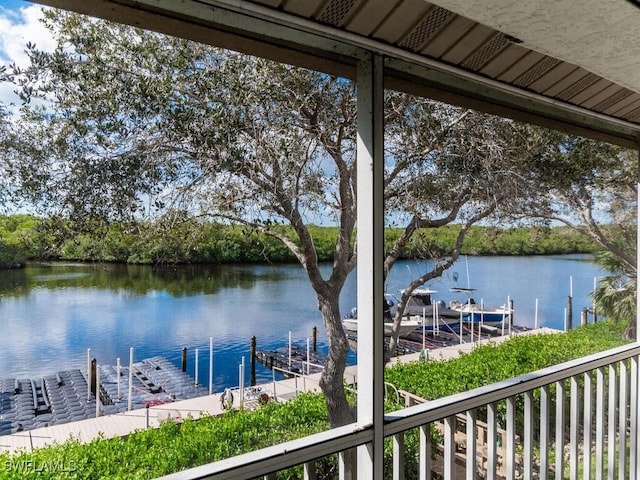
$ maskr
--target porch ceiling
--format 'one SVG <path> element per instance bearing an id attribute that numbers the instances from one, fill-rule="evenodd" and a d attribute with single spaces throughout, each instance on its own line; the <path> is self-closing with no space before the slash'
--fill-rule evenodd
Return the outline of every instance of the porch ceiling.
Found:
<path id="1" fill-rule="evenodd" d="M 449 102 L 636 148 L 640 141 L 640 37 L 636 34 L 640 19 L 640 8 L 627 0 L 574 0 L 570 2 L 551 0 L 433 0 L 269 0 L 38 0 L 42 3 L 96 16 L 352 78 L 359 59 L 371 51 L 385 56 L 387 86 Z"/>

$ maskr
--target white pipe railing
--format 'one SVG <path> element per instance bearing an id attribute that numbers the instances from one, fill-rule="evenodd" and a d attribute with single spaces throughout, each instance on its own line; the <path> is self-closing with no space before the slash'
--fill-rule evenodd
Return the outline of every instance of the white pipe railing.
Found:
<path id="1" fill-rule="evenodd" d="M 445 478 L 455 478 L 463 468 L 467 479 L 477 478 L 475 471 L 482 468 L 486 478 L 494 478 L 502 471 L 507 478 L 514 478 L 518 470 L 526 480 L 535 477 L 542 479 L 563 478 L 567 472 L 570 478 L 578 478 L 581 455 L 583 468 L 589 471 L 595 466 L 595 478 L 615 478 L 636 479 L 637 416 L 634 412 L 638 389 L 637 378 L 640 343 L 635 343 L 462 393 L 416 405 L 385 415 L 384 436 L 392 439 L 394 449 L 392 477 L 396 479 L 404 479 L 404 467 L 410 460 L 416 463 L 420 480 L 430 478 L 431 464 L 431 426 L 444 421 L 444 448 L 443 453 Z M 373 425 L 351 424 L 331 430 L 167 476 L 166 479 L 234 479 L 263 477 L 272 478 L 272 473 L 306 463 L 305 472 L 311 472 L 313 460 L 345 451 L 373 441 Z M 494 441 L 486 441 L 486 457 L 481 464 L 477 460 L 478 448 L 473 442 L 478 424 L 478 412 L 486 407 L 486 423 L 487 439 L 497 438 L 497 421 L 499 406 L 506 404 L 506 444 L 501 458 Z M 461 463 L 456 454 L 456 418 L 459 414 L 466 417 L 466 450 L 472 456 Z M 404 433 L 419 428 L 420 441 L 419 458 L 406 459 Z M 556 392 L 556 403 L 552 405 L 550 389 L 554 385 Z M 558 453 L 551 459 L 551 447 Z M 523 404 L 521 412 L 516 411 Z M 555 446 L 548 445 L 555 440 Z"/>

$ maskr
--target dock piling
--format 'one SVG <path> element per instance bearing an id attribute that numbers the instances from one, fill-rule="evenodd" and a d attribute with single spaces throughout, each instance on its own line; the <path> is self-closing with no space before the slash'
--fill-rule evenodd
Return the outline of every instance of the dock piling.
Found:
<path id="1" fill-rule="evenodd" d="M 185 347 L 183 347 L 182 351 L 181 364 L 181 368 L 182 372 L 186 372 L 187 370 L 187 348 Z"/>
<path id="2" fill-rule="evenodd" d="M 97 397 L 97 377 L 96 379 L 97 373 L 97 362 L 95 358 L 91 360 L 90 387 L 90 392 L 94 394 L 93 395 Z"/>
<path id="3" fill-rule="evenodd" d="M 199 371 L 199 350 L 197 347 L 195 350 L 195 385 L 197 386 L 199 383 L 198 375 Z"/>
<path id="4" fill-rule="evenodd" d="M 99 367 L 94 358 L 93 365 L 91 365 L 95 367 L 95 402 L 96 400 L 95 409 L 95 415 L 97 419 L 100 415 L 100 396 L 99 392 L 100 386 L 100 374 Z"/>
<path id="5" fill-rule="evenodd" d="M 87 350 L 87 401 L 88 403 L 91 399 L 91 387 L 90 389 L 91 381 L 91 350 L 89 347 Z"/>
<path id="6" fill-rule="evenodd" d="M 133 384 L 133 375 L 134 351 L 133 347 L 130 347 L 130 356 L 129 373 L 128 378 L 129 382 L 128 389 L 128 411 L 132 411 L 132 406 Z"/>
<path id="7" fill-rule="evenodd" d="M 210 337 L 209 354 L 209 395 L 212 395 L 213 391 L 213 337 Z"/>
<path id="8" fill-rule="evenodd" d="M 121 360 L 119 356 L 117 359 L 117 398 L 119 402 L 121 399 L 121 379 L 120 381 L 121 373 Z"/>
<path id="9" fill-rule="evenodd" d="M 245 358 L 243 355 L 239 369 L 239 385 L 240 407 L 241 411 L 244 407 L 244 389 L 245 383 L 244 379 L 245 373 Z"/>
<path id="10" fill-rule="evenodd" d="M 315 325 L 312 329 L 312 345 L 313 353 L 317 353 L 317 328 Z"/>
<path id="11" fill-rule="evenodd" d="M 257 341 L 255 336 L 251 336 L 251 347 L 250 349 L 251 353 L 250 360 L 251 372 L 250 385 L 255 387 L 256 383 L 256 351 Z"/>
<path id="12" fill-rule="evenodd" d="M 510 311 L 509 318 L 510 324 L 513 325 L 514 311 L 515 311 L 514 306 L 514 300 L 512 299 L 510 299 L 509 304 L 509 313 Z"/>
<path id="13" fill-rule="evenodd" d="M 514 302 L 509 295 L 507 306 L 509 310 L 508 321 L 509 321 L 508 330 L 508 335 L 511 336 L 512 334 L 513 319 L 514 311 Z"/>

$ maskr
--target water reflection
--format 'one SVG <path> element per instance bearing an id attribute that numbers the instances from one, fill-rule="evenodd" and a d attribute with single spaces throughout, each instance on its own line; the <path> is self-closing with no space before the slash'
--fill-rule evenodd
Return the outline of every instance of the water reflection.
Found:
<path id="1" fill-rule="evenodd" d="M 194 373 L 194 350 L 200 348 L 202 383 L 208 383 L 209 336 L 214 338 L 214 386 L 238 383 L 237 366 L 248 355 L 251 336 L 256 335 L 260 348 L 276 348 L 286 342 L 288 330 L 293 330 L 298 342 L 307 338 L 315 324 L 322 331 L 319 313 L 315 309 L 315 298 L 299 267 L 289 266 L 274 268 L 255 266 L 184 266 L 168 268 L 153 268 L 145 266 L 54 264 L 30 265 L 24 270 L 2 272 L 0 279 L 0 320 L 5 347 L 0 358 L 0 375 L 4 377 L 41 375 L 58 369 L 84 367 L 87 348 L 91 348 L 100 363 L 116 363 L 116 357 L 128 362 L 130 347 L 134 347 L 136 359 L 163 354 L 179 365 L 182 346 L 189 347 L 189 372 Z M 259 367 L 258 379 L 271 379 L 271 373 Z M 326 341 L 320 333 L 320 346 L 326 349 Z M 286 299 L 290 291 L 297 291 L 287 304 Z"/>
<path id="2" fill-rule="evenodd" d="M 326 352 L 327 342 L 315 295 L 303 270 L 297 265 L 256 265 L 184 266 L 168 268 L 103 264 L 52 264 L 29 265 L 25 270 L 0 271 L 0 325 L 3 347 L 0 357 L 0 377 L 35 377 L 62 369 L 85 368 L 87 348 L 91 348 L 100 363 L 128 362 L 130 346 L 134 348 L 136 360 L 157 355 L 167 356 L 176 366 L 180 364 L 181 349 L 187 346 L 189 353 L 189 371 L 193 376 L 195 349 L 200 349 L 200 382 L 208 385 L 209 337 L 214 341 L 214 390 L 238 384 L 238 367 L 244 357 L 248 364 L 251 336 L 257 336 L 258 348 L 277 348 L 286 346 L 290 331 L 295 344 L 304 348 L 314 326 L 318 328 L 318 347 Z M 532 327 L 534 323 L 535 300 L 539 299 L 539 324 L 559 328 L 563 326 L 562 311 L 566 307 L 570 275 L 573 279 L 576 312 L 590 303 L 588 295 L 593 285 L 593 277 L 601 274 L 598 267 L 579 256 L 557 257 L 510 257 L 470 258 L 468 263 L 461 262 L 429 286 L 439 291 L 436 296 L 448 302 L 452 299 L 453 271 L 459 272 L 458 281 L 465 287 L 467 265 L 470 272 L 470 283 L 487 305 L 502 305 L 509 295 L 516 305 L 516 323 Z M 427 266 L 422 262 L 401 262 L 393 271 L 387 283 L 389 292 L 395 292 Z M 339 301 L 345 314 L 356 302 L 355 272 L 352 272 Z M 259 381 L 271 380 L 271 371 L 258 365 L 257 377 Z"/>

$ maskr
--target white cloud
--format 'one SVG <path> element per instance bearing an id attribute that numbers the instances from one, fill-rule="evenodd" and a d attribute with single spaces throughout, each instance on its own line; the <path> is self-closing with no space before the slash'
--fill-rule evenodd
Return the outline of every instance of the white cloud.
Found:
<path id="1" fill-rule="evenodd" d="M 45 27 L 40 20 L 42 17 L 42 6 L 32 5 L 27 7 L 23 7 L 16 10 L 2 10 L 0 13 L 0 57 L 3 62 L 15 62 L 21 65 L 25 65 L 28 60 L 25 51 L 25 47 L 28 42 L 35 43 L 40 50 L 51 51 L 55 48 L 55 43 L 50 32 Z"/>
<path id="2" fill-rule="evenodd" d="M 0 8 L 0 63 L 7 66 L 13 63 L 25 67 L 28 63 L 28 58 L 25 52 L 25 47 L 28 42 L 34 43 L 39 50 L 52 51 L 55 47 L 55 42 L 51 34 L 40 21 L 42 17 L 42 7 L 37 5 L 31 5 L 14 9 Z M 5 104 L 18 103 L 19 99 L 13 92 L 14 86 L 0 84 L 0 102 Z"/>

